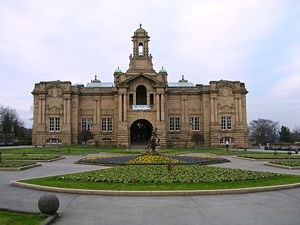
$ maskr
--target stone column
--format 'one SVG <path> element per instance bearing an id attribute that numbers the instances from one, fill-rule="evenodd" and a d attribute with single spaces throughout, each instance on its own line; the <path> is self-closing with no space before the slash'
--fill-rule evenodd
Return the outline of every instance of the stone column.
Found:
<path id="1" fill-rule="evenodd" d="M 41 106 L 42 110 L 41 108 L 41 116 L 42 116 L 41 120 L 43 121 L 41 121 L 44 125 L 45 123 L 45 119 L 46 121 L 45 116 L 45 99 L 42 99 Z"/>
<path id="2" fill-rule="evenodd" d="M 93 104 L 93 121 L 94 125 L 98 123 L 97 106 L 98 104 L 97 105 L 98 101 L 94 99 Z"/>
<path id="3" fill-rule="evenodd" d="M 148 92 L 147 95 L 146 105 L 150 105 L 150 94 Z"/>
<path id="4" fill-rule="evenodd" d="M 64 118 L 63 123 L 66 124 L 67 122 L 67 99 L 64 99 L 63 102 L 63 106 L 64 104 L 63 109 Z"/>
<path id="5" fill-rule="evenodd" d="M 67 123 L 70 124 L 71 122 L 71 99 L 67 99 Z"/>
<path id="6" fill-rule="evenodd" d="M 133 96 L 133 105 L 136 105 L 136 93 L 134 93 Z"/>
<path id="7" fill-rule="evenodd" d="M 119 94 L 119 103 L 118 101 L 119 105 L 119 121 L 123 121 L 122 118 L 122 106 L 123 108 L 122 103 L 122 94 Z"/>
<path id="8" fill-rule="evenodd" d="M 214 100 L 211 96 L 210 101 L 210 105 L 211 113 L 210 111 L 211 122 L 213 122 L 214 124 L 215 120 L 215 111 Z"/>
<path id="9" fill-rule="evenodd" d="M 217 99 L 218 98 L 214 98 L 214 106 L 215 118 L 215 122 L 218 122 L 218 111 L 217 104 L 218 106 Z"/>
<path id="10" fill-rule="evenodd" d="M 239 106 L 238 99 L 239 98 L 235 98 L 235 110 L 236 118 L 235 119 L 236 123 L 240 120 L 239 117 L 240 116 L 239 114 L 240 112 L 239 113 L 239 108 L 238 104 Z"/>
<path id="11" fill-rule="evenodd" d="M 125 94 L 121 95 L 123 96 L 123 121 L 126 121 L 127 119 L 127 95 Z"/>
<path id="12" fill-rule="evenodd" d="M 165 97 L 163 93 L 161 96 L 161 120 L 164 121 L 165 119 L 165 114 L 164 99 Z"/>
<path id="13" fill-rule="evenodd" d="M 157 117 L 158 122 L 160 119 L 160 109 L 161 111 L 160 106 L 160 102 L 159 98 L 160 100 L 160 95 L 158 94 L 156 94 L 156 103 Z"/>
<path id="14" fill-rule="evenodd" d="M 243 121 L 242 120 L 242 105 L 241 98 L 239 98 L 238 101 L 239 111 L 238 116 L 239 114 L 239 122 Z"/>
<path id="15" fill-rule="evenodd" d="M 42 99 L 38 99 L 38 123 L 39 125 L 42 121 Z"/>

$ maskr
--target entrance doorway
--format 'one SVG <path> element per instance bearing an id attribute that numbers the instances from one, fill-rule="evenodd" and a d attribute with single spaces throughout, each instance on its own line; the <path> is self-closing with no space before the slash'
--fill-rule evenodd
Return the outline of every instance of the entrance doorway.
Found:
<path id="1" fill-rule="evenodd" d="M 152 130 L 153 129 L 152 124 L 148 121 L 143 119 L 139 119 L 132 123 L 130 130 L 131 144 L 134 145 L 146 145 L 151 136 Z"/>

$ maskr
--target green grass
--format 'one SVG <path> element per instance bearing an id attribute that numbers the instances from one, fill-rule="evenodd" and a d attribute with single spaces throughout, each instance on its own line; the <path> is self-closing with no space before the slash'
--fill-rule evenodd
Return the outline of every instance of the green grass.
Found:
<path id="1" fill-rule="evenodd" d="M 288 184 L 296 183 L 300 183 L 300 177 L 291 175 L 284 175 L 280 177 L 275 177 L 263 180 L 247 181 L 228 182 L 212 183 L 208 182 L 198 183 L 173 183 L 169 184 L 165 183 L 146 184 L 136 183 L 131 183 L 127 184 L 121 183 L 110 183 L 104 182 L 98 183 L 69 181 L 65 182 L 59 181 L 54 177 L 43 178 L 43 180 L 29 180 L 23 181 L 24 183 L 35 184 L 45 186 L 65 188 L 70 188 L 92 190 L 118 190 L 139 191 L 143 191 L 176 190 L 204 190 L 227 189 L 242 188 L 257 187 Z"/>
<path id="2" fill-rule="evenodd" d="M 0 152 L 3 154 L 51 154 L 70 155 L 91 154 L 102 152 L 106 151 L 104 150 L 110 151 L 110 149 L 89 147 L 75 146 L 61 146 L 63 147 L 58 146 L 55 146 L 51 147 L 35 147 L 21 148 L 1 149 L 0 147 Z"/>
<path id="3" fill-rule="evenodd" d="M 291 155 L 282 153 L 276 153 L 278 154 L 270 153 L 259 152 L 255 153 L 239 154 L 237 156 L 249 158 L 256 159 L 300 159 L 300 155 L 294 155 L 296 154 Z"/>
<path id="4" fill-rule="evenodd" d="M 300 167 L 300 160 L 275 160 L 277 161 L 272 161 L 269 163 L 282 165 L 286 166 L 295 167 Z"/>
<path id="5" fill-rule="evenodd" d="M 152 166 L 150 171 L 143 169 L 151 166 L 138 166 L 130 172 L 130 167 L 126 166 L 127 167 L 122 167 L 107 169 L 107 174 L 101 174 L 101 172 L 105 170 L 87 172 L 68 175 L 64 175 L 26 180 L 22 181 L 25 183 L 64 188 L 70 188 L 94 190 L 146 190 L 150 191 L 157 190 L 206 190 L 223 189 L 242 188 L 266 186 L 278 185 L 283 184 L 300 183 L 300 176 L 292 175 L 281 175 L 269 173 L 230 169 L 202 166 L 185 166 L 187 170 L 183 169 L 177 173 L 175 167 L 170 171 L 161 171 L 163 167 L 156 166 Z M 103 176 L 109 178 L 108 182 L 101 182 L 101 177 Z M 137 179 L 141 179 L 139 172 L 143 173 L 144 182 L 141 182 Z M 205 171 L 200 171 L 200 174 L 196 167 Z M 201 173 L 200 180 L 204 180 L 202 182 L 198 180 Z M 126 168 L 124 173 L 122 173 L 123 168 Z M 189 181 L 184 180 L 186 176 Z M 154 167 L 158 170 L 153 170 Z"/>
<path id="6" fill-rule="evenodd" d="M 25 213 L 13 212 L 8 211 L 0 210 L 0 224 L 3 225 L 38 225 L 47 218 L 46 217 L 46 216 L 39 214 L 29 214 Z"/>
<path id="7" fill-rule="evenodd" d="M 37 163 L 33 162 L 25 161 L 3 161 L 3 159 L 0 163 L 0 167 L 7 168 L 17 168 L 25 166 L 33 165 Z"/>
<path id="8" fill-rule="evenodd" d="M 39 161 L 55 159 L 60 157 L 60 155 L 56 154 L 3 154 L 2 156 L 2 160 L 34 160 Z"/>
<path id="9" fill-rule="evenodd" d="M 72 146 L 52 146 L 50 147 L 35 147 L 21 148 L 1 149 L 0 147 L 0 151 L 4 154 L 54 154 L 69 155 L 92 154 L 105 152 L 109 153 L 113 153 L 140 154 L 142 150 L 137 150 L 131 149 L 129 150 L 125 149 L 121 149 L 110 147 L 94 147 Z M 251 153 L 250 151 L 238 151 L 232 150 L 226 151 L 226 149 L 209 148 L 203 147 L 197 148 L 188 148 L 190 149 L 182 148 L 171 148 L 167 149 L 163 148 L 158 149 L 158 152 L 164 154 L 175 154 L 191 152 L 192 153 L 209 153 L 219 155 L 234 155 L 238 154 Z"/>

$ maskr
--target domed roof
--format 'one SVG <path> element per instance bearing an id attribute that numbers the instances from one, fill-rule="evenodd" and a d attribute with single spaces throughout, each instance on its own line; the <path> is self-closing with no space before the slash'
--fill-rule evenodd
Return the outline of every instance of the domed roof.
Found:
<path id="1" fill-rule="evenodd" d="M 159 73 L 167 73 L 166 68 L 165 70 L 163 66 L 159 71 Z"/>
<path id="2" fill-rule="evenodd" d="M 122 71 L 119 67 L 113 72 L 116 73 L 122 73 Z"/>
<path id="3" fill-rule="evenodd" d="M 135 36 L 147 36 L 148 34 L 146 30 L 142 28 L 142 24 L 140 24 L 140 26 L 134 33 Z"/>

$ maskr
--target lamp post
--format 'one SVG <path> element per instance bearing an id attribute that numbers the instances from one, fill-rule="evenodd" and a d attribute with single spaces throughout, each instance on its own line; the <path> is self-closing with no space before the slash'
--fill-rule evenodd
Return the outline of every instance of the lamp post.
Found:
<path id="1" fill-rule="evenodd" d="M 191 118 L 188 122 L 188 132 L 187 143 L 187 147 L 188 149 L 188 145 L 190 137 L 190 129 L 191 125 L 193 130 L 193 128 L 194 122 Z"/>
<path id="2" fill-rule="evenodd" d="M 88 120 L 88 124 L 90 128 L 91 126 L 92 130 L 91 129 L 93 135 L 94 137 L 94 132 L 93 127 L 94 125 L 92 120 Z"/>
<path id="3" fill-rule="evenodd" d="M 91 130 L 93 138 L 93 142 L 96 143 L 95 139 L 94 128 L 94 124 L 92 120 L 88 120 L 88 123 L 91 128 Z"/>

